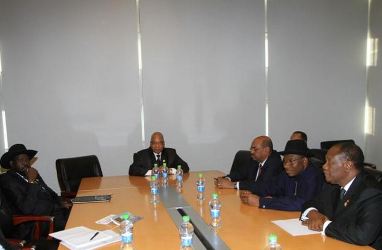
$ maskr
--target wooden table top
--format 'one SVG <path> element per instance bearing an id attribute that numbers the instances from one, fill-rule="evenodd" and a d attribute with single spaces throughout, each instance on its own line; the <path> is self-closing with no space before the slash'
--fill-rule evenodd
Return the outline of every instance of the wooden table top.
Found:
<path id="1" fill-rule="evenodd" d="M 271 222 L 275 220 L 295 218 L 299 218 L 300 212 L 293 212 L 262 209 L 242 204 L 239 197 L 239 191 L 231 189 L 216 189 L 213 183 L 213 177 L 223 176 L 221 171 L 203 171 L 206 181 L 206 198 L 202 203 L 196 199 L 196 185 L 197 173 L 191 173 L 184 176 L 185 181 L 182 195 L 185 200 L 204 220 L 208 225 L 210 221 L 208 203 L 213 192 L 217 192 L 222 203 L 222 225 L 216 232 L 223 241 L 232 249 L 265 249 L 269 233 L 276 233 L 283 250 L 323 249 L 330 250 L 373 249 L 369 247 L 362 247 L 349 244 L 319 234 L 303 236 L 292 236 Z M 102 203 L 74 204 L 66 228 L 83 225 L 96 230 L 112 229 L 112 226 L 96 225 L 96 221 L 110 214 L 117 214 L 127 211 L 145 218 L 134 225 L 134 249 L 179 249 L 180 242 L 177 228 L 161 202 L 154 208 L 150 201 L 149 179 L 143 177 L 121 176 L 114 177 L 95 177 L 82 179 L 78 195 L 112 194 L 112 202 Z M 119 243 L 114 243 L 101 249 L 119 249 Z M 175 179 L 172 175 L 169 182 L 170 187 L 175 185 Z M 59 249 L 67 249 L 61 245 Z"/>

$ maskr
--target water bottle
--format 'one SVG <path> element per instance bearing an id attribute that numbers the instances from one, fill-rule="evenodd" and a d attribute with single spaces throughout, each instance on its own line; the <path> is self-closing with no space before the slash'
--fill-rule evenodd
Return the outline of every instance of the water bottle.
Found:
<path id="1" fill-rule="evenodd" d="M 132 246 L 133 238 L 133 224 L 130 218 L 129 214 L 125 214 L 121 216 L 122 221 L 120 224 L 121 243 L 120 248 L 122 250 L 133 250 L 133 244 Z"/>
<path id="2" fill-rule="evenodd" d="M 158 181 L 155 175 L 151 176 L 150 186 L 151 196 L 151 203 L 155 204 L 159 203 L 159 192 Z"/>
<path id="3" fill-rule="evenodd" d="M 165 160 L 163 160 L 163 166 L 162 173 L 163 181 L 162 179 L 163 183 L 163 186 L 167 186 L 168 182 L 168 169 L 167 164 Z"/>
<path id="4" fill-rule="evenodd" d="M 181 191 L 183 186 L 183 171 L 180 164 L 179 166 L 178 164 L 176 172 L 176 186 L 179 191 Z"/>
<path id="5" fill-rule="evenodd" d="M 205 180 L 202 173 L 199 173 L 198 175 L 198 179 L 196 183 L 197 189 L 197 199 L 201 201 L 204 200 L 205 183 Z"/>
<path id="6" fill-rule="evenodd" d="M 211 201 L 209 203 L 210 212 L 211 220 L 211 226 L 215 228 L 219 227 L 221 224 L 221 204 L 218 198 L 218 194 L 213 192 Z"/>
<path id="7" fill-rule="evenodd" d="M 190 220 L 189 216 L 183 216 L 182 219 L 183 221 L 181 225 L 180 226 L 179 230 L 181 242 L 181 250 L 191 250 L 192 248 L 192 239 L 194 230 L 193 225 L 189 222 Z"/>
<path id="8" fill-rule="evenodd" d="M 159 179 L 159 168 L 157 163 L 155 163 L 153 168 L 152 169 L 152 175 L 156 177 L 156 179 Z"/>
<path id="9" fill-rule="evenodd" d="M 270 234 L 268 238 L 268 244 L 266 248 L 266 250 L 282 250 L 281 246 L 277 242 L 277 235 L 275 234 Z"/>

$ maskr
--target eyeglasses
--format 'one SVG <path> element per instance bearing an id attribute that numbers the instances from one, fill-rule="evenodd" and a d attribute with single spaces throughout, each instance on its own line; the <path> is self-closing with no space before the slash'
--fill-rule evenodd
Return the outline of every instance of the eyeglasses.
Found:
<path id="1" fill-rule="evenodd" d="M 297 161 L 303 159 L 302 157 L 298 157 L 298 158 L 291 159 L 293 158 L 289 159 L 283 159 L 283 164 L 286 165 L 293 164 Z"/>

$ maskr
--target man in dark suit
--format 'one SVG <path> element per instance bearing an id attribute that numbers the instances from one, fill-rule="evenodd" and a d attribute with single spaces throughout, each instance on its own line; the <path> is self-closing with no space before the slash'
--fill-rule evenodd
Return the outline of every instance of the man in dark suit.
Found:
<path id="1" fill-rule="evenodd" d="M 265 183 L 269 182 L 282 171 L 282 163 L 280 155 L 274 150 L 272 140 L 267 136 L 260 136 L 253 139 L 250 149 L 250 158 L 243 164 L 239 166 L 233 166 L 229 175 L 217 178 L 215 183 L 218 188 L 234 188 L 242 190 L 250 190 L 256 187 L 260 188 L 265 185 Z"/>
<path id="2" fill-rule="evenodd" d="M 15 214 L 38 215 L 46 215 L 55 217 L 54 223 L 55 231 L 64 230 L 69 212 L 68 208 L 68 204 L 63 203 L 54 191 L 47 186 L 35 168 L 31 167 L 30 161 L 38 152 L 34 150 L 29 150 L 22 144 L 15 144 L 8 149 L 10 150 L 1 157 L 1 164 L 3 168 L 11 168 L 6 174 L 1 175 L 0 184 L 3 192 L 12 210 Z"/>
<path id="3" fill-rule="evenodd" d="M 321 193 L 314 199 L 305 203 L 303 207 L 301 219 L 304 225 L 307 225 L 309 229 L 319 231 L 328 236 L 357 245 L 369 245 L 377 249 L 382 249 L 382 190 L 380 184 L 372 177 L 363 172 L 364 158 L 362 150 L 356 145 L 352 143 L 345 143 L 332 146 L 326 156 L 326 162 L 323 168 L 326 181 L 331 184 L 325 185 Z"/>
<path id="4" fill-rule="evenodd" d="M 156 132 L 152 134 L 150 142 L 150 147 L 146 149 L 140 151 L 134 154 L 133 158 L 133 162 L 130 166 L 129 171 L 129 175 L 136 176 L 147 176 L 151 175 L 151 171 L 155 163 L 157 163 L 159 168 L 162 166 L 163 161 L 166 161 L 167 166 L 170 174 L 175 174 L 177 166 L 180 165 L 184 173 L 189 172 L 188 164 L 179 157 L 175 149 L 171 148 L 165 148 L 165 142 L 162 133 Z"/>
<path id="5" fill-rule="evenodd" d="M 263 187 L 254 186 L 251 193 L 247 191 L 240 192 L 240 197 L 243 203 L 262 208 L 293 211 L 300 211 L 302 206 L 306 201 L 311 199 L 321 190 L 323 179 L 322 172 L 311 164 L 308 159 L 309 153 L 306 143 L 302 140 L 291 140 L 286 143 L 285 150 L 280 154 L 284 155 L 283 163 L 285 170 L 278 175 L 272 182 L 267 182 Z"/>

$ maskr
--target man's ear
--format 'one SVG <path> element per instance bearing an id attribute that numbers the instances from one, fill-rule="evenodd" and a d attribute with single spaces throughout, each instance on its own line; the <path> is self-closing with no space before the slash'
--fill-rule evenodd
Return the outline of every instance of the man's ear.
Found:
<path id="1" fill-rule="evenodd" d="M 303 159 L 304 169 L 309 165 L 309 161 L 308 157 L 304 157 Z"/>
<path id="2" fill-rule="evenodd" d="M 345 166 L 346 171 L 350 171 L 353 165 L 353 163 L 351 161 L 347 160 L 346 160 L 344 164 Z"/>

